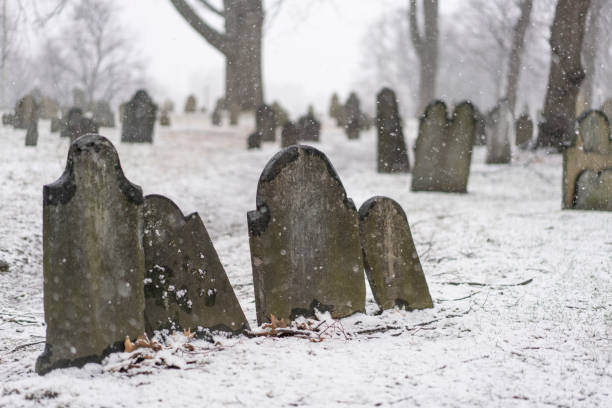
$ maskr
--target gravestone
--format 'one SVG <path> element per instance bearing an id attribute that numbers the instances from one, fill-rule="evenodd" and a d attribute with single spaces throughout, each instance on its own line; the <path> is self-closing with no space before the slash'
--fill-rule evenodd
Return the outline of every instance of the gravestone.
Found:
<path id="1" fill-rule="evenodd" d="M 298 135 L 298 140 L 304 141 L 315 142 L 319 142 L 320 138 L 321 126 L 321 122 L 317 120 L 314 114 L 312 107 L 310 107 L 307 114 L 299 118 L 297 123 Z"/>
<path id="2" fill-rule="evenodd" d="M 288 112 L 282 107 L 278 101 L 274 101 L 272 105 L 272 109 L 274 110 L 275 115 L 276 127 L 281 127 L 283 126 L 285 122 L 289 121 L 290 119 Z"/>
<path id="3" fill-rule="evenodd" d="M 359 138 L 359 134 L 362 126 L 361 121 L 361 117 L 360 102 L 358 96 L 353 91 L 349 96 L 349 97 L 345 105 L 345 118 L 344 116 L 345 124 L 345 129 L 348 139 L 354 140 Z"/>
<path id="4" fill-rule="evenodd" d="M 36 104 L 30 118 L 28 128 L 26 132 L 25 142 L 25 146 L 36 146 L 38 139 L 38 124 L 39 108 Z"/>
<path id="5" fill-rule="evenodd" d="M 475 122 L 475 126 L 474 145 L 477 146 L 485 146 L 487 138 L 486 131 L 486 124 L 485 117 L 479 110 L 475 108 L 474 117 Z"/>
<path id="6" fill-rule="evenodd" d="M 335 119 L 337 127 L 342 127 L 346 126 L 347 122 L 347 114 L 346 109 L 344 105 L 340 103 L 340 100 L 337 93 L 333 93 L 331 97 L 329 109 L 329 114 L 330 118 Z"/>
<path id="7" fill-rule="evenodd" d="M 257 109 L 256 114 L 256 131 L 261 134 L 262 142 L 271 141 L 275 141 L 276 127 L 276 120 L 275 113 L 274 109 L 270 106 L 265 104 L 261 104 Z"/>
<path id="8" fill-rule="evenodd" d="M 230 121 L 230 126 L 234 126 L 238 125 L 239 120 L 240 116 L 240 107 L 237 103 L 233 103 L 230 107 L 230 118 L 229 123 Z"/>
<path id="9" fill-rule="evenodd" d="M 377 117 L 376 117 L 378 141 L 377 146 L 377 169 L 379 173 L 394 173 L 409 172 L 410 166 L 400 118 L 396 96 L 394 92 L 388 88 L 384 88 L 377 94 Z"/>
<path id="10" fill-rule="evenodd" d="M 83 113 L 80 108 L 72 107 L 67 113 L 60 121 L 60 137 L 70 137 L 71 140 L 76 138 L 71 137 L 72 133 L 72 129 L 77 128 L 80 121 L 83 117 Z"/>
<path id="11" fill-rule="evenodd" d="M 489 120 L 486 124 L 487 136 L 487 149 L 486 164 L 508 164 L 511 160 L 511 147 L 510 142 L 513 137 L 512 133 L 514 129 L 514 124 L 513 115 L 508 105 L 508 101 L 504 99 L 497 104 L 490 114 Z"/>
<path id="12" fill-rule="evenodd" d="M 600 111 L 590 110 L 583 113 L 577 120 L 577 130 L 569 146 L 563 152 L 563 209 L 597 210 L 612 211 L 612 142 L 610 138 L 610 124 L 605 114 Z"/>
<path id="13" fill-rule="evenodd" d="M 217 107 L 216 106 L 212 113 L 211 118 L 211 119 L 213 126 L 221 126 L 222 122 L 221 109 Z"/>
<path id="14" fill-rule="evenodd" d="M 400 205 L 392 199 L 385 197 L 373 197 L 365 202 L 359 210 L 360 232 L 364 263 L 366 274 L 375 299 L 381 310 L 391 309 L 395 307 L 404 307 L 408 310 L 432 308 L 433 304 L 428 287 L 414 243 L 406 215 Z"/>
<path id="15" fill-rule="evenodd" d="M 109 103 L 105 101 L 96 101 L 93 107 L 93 115 L 92 119 L 98 127 L 104 127 L 115 128 L 115 120 L 114 115 Z"/>
<path id="16" fill-rule="evenodd" d="M 13 120 L 13 126 L 17 129 L 28 129 L 33 118 L 33 115 L 36 114 L 36 118 L 38 118 L 38 114 L 40 107 L 38 102 L 32 94 L 28 94 L 21 98 L 16 104 L 15 108 L 15 112 Z"/>
<path id="17" fill-rule="evenodd" d="M 247 149 L 260 149 L 261 147 L 262 141 L 261 134 L 258 132 L 254 132 L 248 136 L 247 141 Z"/>
<path id="18" fill-rule="evenodd" d="M 205 227 L 199 215 L 196 212 L 185 217 L 176 204 L 164 196 L 156 195 L 147 195 L 144 201 L 145 307 L 145 328 L 147 333 L 162 329 L 177 330 L 191 329 L 195 334 L 203 328 L 213 330 L 237 332 L 249 329 L 248 323 Z"/>
<path id="19" fill-rule="evenodd" d="M 41 96 L 41 106 L 40 113 L 39 117 L 43 119 L 52 119 L 57 117 L 59 112 L 59 103 L 55 100 L 49 97 Z"/>
<path id="20" fill-rule="evenodd" d="M 197 109 L 197 103 L 195 95 L 192 94 L 187 97 L 184 110 L 185 113 L 195 113 Z"/>
<path id="21" fill-rule="evenodd" d="M 65 171 L 57 181 L 43 187 L 43 250 L 44 304 L 46 328 L 46 345 L 44 353 L 37 359 L 36 372 L 43 374 L 53 369 L 70 366 L 82 366 L 89 362 L 98 362 L 111 351 L 122 351 L 125 338 L 135 339 L 144 332 L 144 252 L 142 244 L 143 224 L 143 198 L 141 188 L 129 182 L 124 176 L 116 150 L 107 139 L 98 135 L 87 135 L 71 143 Z"/>
<path id="22" fill-rule="evenodd" d="M 5 126 L 10 125 L 8 126 L 13 126 L 14 120 L 14 114 L 7 113 L 2 115 L 2 124 Z"/>
<path id="23" fill-rule="evenodd" d="M 122 125 L 122 130 L 121 141 L 132 143 L 153 143 L 153 133 L 157 110 L 157 106 L 144 90 L 138 90 L 125 107 L 125 114 L 124 121 Z"/>
<path id="24" fill-rule="evenodd" d="M 315 309 L 324 312 L 328 310 L 333 318 L 341 318 L 357 312 L 363 312 L 365 307 L 365 285 L 357 213 L 352 200 L 347 197 L 345 190 L 332 165 L 323 153 L 309 146 L 300 145 L 287 148 L 279 152 L 268 162 L 259 179 L 256 202 L 258 209 L 247 214 L 257 316 L 258 324 L 268 321 L 272 314 L 279 319 L 294 319 L 297 315 L 311 316 Z"/>
<path id="25" fill-rule="evenodd" d="M 171 125 L 171 123 L 168 110 L 162 109 L 159 120 L 160 126 L 162 126 L 166 127 Z"/>
<path id="26" fill-rule="evenodd" d="M 284 148 L 294 145 L 298 144 L 298 130 L 296 126 L 291 122 L 286 122 L 283 127 L 281 133 L 281 147 Z"/>
<path id="27" fill-rule="evenodd" d="M 515 124 L 516 145 L 523 149 L 527 148 L 531 140 L 533 133 L 533 122 L 527 113 L 523 113 L 517 120 Z"/>
<path id="28" fill-rule="evenodd" d="M 53 117 L 55 118 L 51 118 L 50 125 L 50 132 L 53 133 L 59 132 L 62 128 L 62 119 L 58 117 Z"/>
<path id="29" fill-rule="evenodd" d="M 447 112 L 445 103 L 441 101 L 436 101 L 428 105 L 423 116 L 420 118 L 419 131 L 415 146 L 415 161 L 411 187 L 411 191 L 432 191 L 462 193 L 467 192 L 467 185 L 469 176 L 475 128 L 474 109 L 471 103 L 463 102 L 456 106 L 451 118 L 447 119 Z"/>

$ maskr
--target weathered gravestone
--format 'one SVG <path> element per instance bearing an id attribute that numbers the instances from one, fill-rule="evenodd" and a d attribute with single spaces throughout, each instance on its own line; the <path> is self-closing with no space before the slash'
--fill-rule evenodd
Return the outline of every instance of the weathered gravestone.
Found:
<path id="1" fill-rule="evenodd" d="M 195 95 L 192 94 L 187 97 L 185 104 L 184 112 L 187 113 L 195 113 L 197 109 L 197 103 Z"/>
<path id="2" fill-rule="evenodd" d="M 365 311 L 365 285 L 357 213 L 352 200 L 347 197 L 345 190 L 329 160 L 323 153 L 309 146 L 300 145 L 287 148 L 276 154 L 266 166 L 259 180 L 256 200 L 257 210 L 247 213 L 257 315 L 258 324 L 268 321 L 272 314 L 279 319 L 293 319 L 299 315 L 311 316 L 315 310 L 329 311 L 334 319 Z"/>
<path id="3" fill-rule="evenodd" d="M 72 131 L 75 127 L 77 127 L 83 117 L 83 113 L 80 108 L 72 107 L 67 113 L 60 121 L 60 137 L 70 137 L 71 140 L 76 139 L 71 137 Z"/>
<path id="4" fill-rule="evenodd" d="M 71 142 L 86 134 L 98 132 L 98 127 L 91 118 L 84 117 L 80 108 L 72 108 L 68 113 L 66 118 L 62 124 L 61 135 L 63 137 L 69 137 Z"/>
<path id="5" fill-rule="evenodd" d="M 28 129 L 32 120 L 34 115 L 36 115 L 36 120 L 38 120 L 38 114 L 40 107 L 38 102 L 32 94 L 28 94 L 21 98 L 16 104 L 15 108 L 15 112 L 13 120 L 13 126 L 17 129 Z"/>
<path id="6" fill-rule="evenodd" d="M 467 192 L 467 185 L 469 176 L 475 127 L 474 114 L 474 109 L 471 103 L 463 102 L 456 106 L 451 119 L 447 119 L 447 112 L 445 103 L 441 101 L 436 101 L 428 105 L 424 114 L 420 119 L 419 132 L 415 145 L 415 161 L 411 187 L 412 191 L 433 191 L 463 193 Z"/>
<path id="7" fill-rule="evenodd" d="M 92 118 L 95 124 L 99 127 L 106 127 L 115 128 L 115 121 L 114 114 L 111 108 L 109 103 L 105 101 L 96 101 L 93 107 L 93 116 Z"/>
<path id="8" fill-rule="evenodd" d="M 396 306 L 404 307 L 408 310 L 431 308 L 433 304 L 426 281 L 413 240 L 406 215 L 400 205 L 392 199 L 385 197 L 373 197 L 364 203 L 359 210 L 361 244 L 366 274 L 375 299 L 382 310 L 390 309 Z"/>
<path id="9" fill-rule="evenodd" d="M 230 107 L 230 121 L 229 119 L 230 126 L 237 126 L 240 118 L 240 107 L 237 103 L 233 103 Z"/>
<path id="10" fill-rule="evenodd" d="M 490 113 L 486 124 L 487 138 L 487 149 L 486 164 L 508 164 L 511 160 L 511 147 L 512 133 L 514 129 L 514 124 L 513 115 L 509 107 L 507 100 L 502 100 L 497 105 Z"/>
<path id="11" fill-rule="evenodd" d="M 28 128 L 26 132 L 25 142 L 25 146 L 36 146 L 38 139 L 38 125 L 39 109 L 37 104 L 35 107 L 31 115 L 29 122 Z"/>
<path id="12" fill-rule="evenodd" d="M 528 114 L 524 112 L 517 120 L 515 124 L 516 145 L 523 149 L 527 148 L 532 138 L 534 125 Z"/>
<path id="13" fill-rule="evenodd" d="M 2 115 L 2 124 L 6 126 L 6 125 L 13 126 L 14 122 L 14 114 L 7 113 Z"/>
<path id="14" fill-rule="evenodd" d="M 377 147 L 377 170 L 381 173 L 388 173 L 409 172 L 410 166 L 400 118 L 396 96 L 394 92 L 388 88 L 384 88 L 377 94 L 377 115 L 376 119 L 378 140 Z"/>
<path id="15" fill-rule="evenodd" d="M 360 102 L 356 93 L 352 92 L 349 97 L 345 105 L 345 129 L 348 139 L 357 139 L 359 138 L 361 127 L 362 129 L 361 118 Z"/>
<path id="16" fill-rule="evenodd" d="M 145 304 L 145 326 L 147 334 L 160 329 L 183 330 L 190 329 L 197 334 L 203 329 L 237 332 L 250 328 L 205 227 L 198 214 L 194 213 L 185 217 L 176 204 L 164 196 L 156 195 L 147 195 L 144 204 Z"/>
<path id="17" fill-rule="evenodd" d="M 36 372 L 43 374 L 55 368 L 70 366 L 81 366 L 89 362 L 98 362 L 109 352 L 122 350 L 125 337 L 134 339 L 144 332 L 144 252 L 142 244 L 143 224 L 143 198 L 141 188 L 129 182 L 124 176 L 116 150 L 107 139 L 98 135 L 88 135 L 73 142 L 69 150 L 66 168 L 63 174 L 55 183 L 43 186 L 43 260 L 45 321 L 47 326 L 45 352 L 37 359 Z"/>
<path id="18" fill-rule="evenodd" d="M 153 143 L 153 133 L 157 110 L 157 106 L 150 97 L 145 90 L 138 90 L 125 107 L 124 120 L 122 124 L 122 130 L 121 141 L 132 143 Z"/>
<path id="19" fill-rule="evenodd" d="M 265 104 L 261 104 L 258 108 L 256 112 L 256 131 L 260 133 L 263 141 L 275 141 L 276 127 L 276 120 L 275 113 L 274 109 L 270 106 Z"/>
<path id="20" fill-rule="evenodd" d="M 168 110 L 162 109 L 159 120 L 160 126 L 162 126 L 166 127 L 171 125 L 171 123 Z"/>
<path id="21" fill-rule="evenodd" d="M 261 134 L 258 132 L 254 132 L 248 136 L 247 141 L 247 149 L 259 149 L 261 148 L 262 140 Z"/>
<path id="22" fill-rule="evenodd" d="M 612 211 L 612 142 L 610 138 L 610 123 L 603 112 L 590 110 L 583 113 L 577 120 L 577 130 L 570 146 L 565 149 L 563 161 L 563 208 L 568 209 L 599 210 Z"/>
<path id="23" fill-rule="evenodd" d="M 281 133 L 281 147 L 284 148 L 294 145 L 298 144 L 298 130 L 293 122 L 286 122 L 283 127 Z"/>
<path id="24" fill-rule="evenodd" d="M 307 114 L 299 118 L 297 123 L 298 135 L 298 140 L 304 141 L 308 141 L 317 142 L 320 140 L 321 124 L 316 118 L 313 111 L 312 107 L 310 107 Z"/>

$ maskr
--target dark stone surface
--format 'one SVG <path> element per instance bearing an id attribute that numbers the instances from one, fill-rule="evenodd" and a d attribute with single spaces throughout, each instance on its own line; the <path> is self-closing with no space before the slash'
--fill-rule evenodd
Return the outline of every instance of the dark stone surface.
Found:
<path id="1" fill-rule="evenodd" d="M 142 190 L 128 181 L 123 174 L 116 150 L 108 140 L 98 135 L 86 135 L 71 143 L 65 171 L 57 181 L 43 187 L 43 261 L 45 318 L 47 329 L 45 352 L 38 359 L 35 370 L 41 375 L 55 368 L 69 366 L 80 366 L 91 361 L 99 361 L 109 352 L 122 349 L 121 344 L 127 336 L 133 339 L 144 332 L 144 252 L 142 244 L 143 228 L 143 201 Z"/>
<path id="2" fill-rule="evenodd" d="M 281 147 L 284 148 L 294 145 L 298 144 L 298 130 L 294 123 L 290 122 L 286 122 L 283 126 L 281 133 Z"/>
<path id="3" fill-rule="evenodd" d="M 346 103 L 344 107 L 344 123 L 345 129 L 348 139 L 358 139 L 360 135 L 360 131 L 362 128 L 361 120 L 361 116 L 360 101 L 356 93 L 352 92 L 349 96 Z"/>
<path id="4" fill-rule="evenodd" d="M 383 88 L 377 96 L 377 134 L 378 138 L 377 151 L 377 170 L 381 173 L 394 173 L 409 172 L 410 166 L 400 118 L 396 96 L 394 92 L 388 88 Z"/>
<path id="5" fill-rule="evenodd" d="M 17 129 L 29 129 L 30 124 L 33 120 L 37 121 L 39 116 L 40 104 L 32 94 L 26 95 L 17 102 L 15 108 L 15 112 L 13 120 L 13 126 Z"/>
<path id="6" fill-rule="evenodd" d="M 364 203 L 359 210 L 361 244 L 363 251 L 364 266 L 375 299 L 381 310 L 390 309 L 396 306 L 405 308 L 409 310 L 431 308 L 433 304 L 426 281 L 413 240 L 406 215 L 400 205 L 392 199 L 385 197 L 373 197 Z"/>
<path id="7" fill-rule="evenodd" d="M 72 137 L 72 133 L 75 128 L 79 131 L 79 123 L 83 117 L 83 113 L 80 108 L 72 107 L 60 121 L 60 137 L 68 137 L 72 140 L 77 138 Z M 81 135 L 79 134 L 77 137 Z"/>
<path id="8" fill-rule="evenodd" d="M 162 110 L 160 116 L 159 120 L 160 126 L 162 126 L 167 127 L 171 125 L 171 121 L 169 116 L 169 112 L 165 110 Z"/>
<path id="9" fill-rule="evenodd" d="M 25 142 L 25 146 L 36 146 L 38 141 L 38 112 L 35 112 L 30 119 L 30 122 L 26 133 Z"/>
<path id="10" fill-rule="evenodd" d="M 316 119 L 313 112 L 308 112 L 306 115 L 299 118 L 297 124 L 298 134 L 298 138 L 300 141 L 319 142 L 320 140 L 321 126 L 321 122 Z"/>
<path id="11" fill-rule="evenodd" d="M 185 104 L 184 112 L 187 113 L 195 113 L 197 109 L 197 103 L 195 95 L 192 94 L 187 97 Z"/>
<path id="12" fill-rule="evenodd" d="M 258 108 L 256 112 L 256 131 L 262 135 L 262 141 L 266 142 L 269 141 L 275 141 L 276 131 L 276 114 L 274 110 L 271 106 L 265 104 L 261 104 Z"/>
<path id="13" fill-rule="evenodd" d="M 287 148 L 279 152 L 268 162 L 259 180 L 256 200 L 257 210 L 248 213 L 249 234 L 258 324 L 266 322 L 272 313 L 278 318 L 292 319 L 299 315 L 312 315 L 314 307 L 324 312 L 329 310 L 334 319 L 365 311 L 365 285 L 357 213 L 354 204 L 346 195 L 344 188 L 330 162 L 323 153 L 311 147 L 299 145 Z"/>
<path id="14" fill-rule="evenodd" d="M 247 143 L 247 149 L 260 149 L 262 144 L 262 138 L 260 133 L 256 132 L 255 132 L 248 136 Z"/>
<path id="15" fill-rule="evenodd" d="M 532 138 L 533 134 L 534 125 L 528 114 L 522 114 L 517 120 L 515 124 L 516 145 L 523 149 L 527 148 Z"/>
<path id="16" fill-rule="evenodd" d="M 2 115 L 2 124 L 5 126 L 10 125 L 8 126 L 13 126 L 15 117 L 15 115 L 10 113 L 7 113 Z"/>
<path id="17" fill-rule="evenodd" d="M 509 107 L 507 100 L 501 100 L 498 104 L 492 111 L 489 116 L 486 126 L 487 134 L 487 151 L 486 164 L 507 164 L 511 162 L 511 141 L 513 137 L 514 125 L 513 115 Z"/>
<path id="18" fill-rule="evenodd" d="M 121 141 L 132 143 L 153 143 L 153 133 L 157 110 L 157 106 L 144 90 L 138 90 L 125 107 L 124 120 L 122 124 L 122 128 Z"/>
<path id="19" fill-rule="evenodd" d="M 159 195 L 150 195 L 145 197 L 144 213 L 145 285 L 145 324 L 147 333 L 152 334 L 154 330 L 168 329 L 177 330 L 189 329 L 196 333 L 206 329 L 236 332 L 247 330 L 249 326 L 211 240 L 201 219 L 196 212 L 185 217 L 176 204 L 167 198 Z"/>
<path id="20" fill-rule="evenodd" d="M 0 259 L 0 272 L 8 272 L 10 268 L 8 263 L 5 261 Z"/>

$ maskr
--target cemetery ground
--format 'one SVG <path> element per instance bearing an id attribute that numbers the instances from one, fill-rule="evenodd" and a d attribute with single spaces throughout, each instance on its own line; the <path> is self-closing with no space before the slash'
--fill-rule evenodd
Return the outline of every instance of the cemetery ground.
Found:
<path id="1" fill-rule="evenodd" d="M 35 406 L 87 407 L 180 406 L 550 406 L 555 407 L 612 406 L 612 214 L 601 211 L 561 211 L 561 155 L 515 151 L 511 165 L 485 165 L 485 147 L 475 147 L 467 194 L 410 192 L 411 174 L 377 174 L 375 129 L 363 133 L 361 139 L 348 141 L 343 131 L 325 121 L 320 142 L 312 144 L 327 154 L 357 208 L 373 195 L 386 195 L 398 201 L 406 211 L 434 304 L 434 309 L 411 312 L 389 310 L 380 315 L 368 289 L 367 312 L 337 321 L 323 321 L 316 335 L 279 337 L 215 336 L 213 343 L 189 338 L 189 334 L 177 333 L 160 342 L 161 350 L 142 348 L 109 356 L 101 365 L 56 370 L 42 377 L 34 372 L 35 359 L 43 351 L 45 334 L 42 286 L 42 186 L 56 180 L 64 169 L 69 141 L 49 132 L 49 121 L 41 121 L 38 147 L 24 147 L 24 131 L 0 127 L 0 259 L 9 262 L 10 270 L 0 273 L 0 407 Z M 253 121 L 243 117 L 238 128 L 212 127 L 206 117 L 197 114 L 172 117 L 173 128 L 156 128 L 154 145 L 120 143 L 120 128 L 99 130 L 116 145 L 126 177 L 143 188 L 145 194 L 162 193 L 177 203 L 186 214 L 197 210 L 202 217 L 252 329 L 256 324 L 246 213 L 254 208 L 257 181 L 266 163 L 279 148 L 277 143 L 264 143 L 262 150 L 246 151 L 246 136 L 253 130 Z M 417 128 L 415 120 L 406 126 L 407 146 L 413 146 Z"/>

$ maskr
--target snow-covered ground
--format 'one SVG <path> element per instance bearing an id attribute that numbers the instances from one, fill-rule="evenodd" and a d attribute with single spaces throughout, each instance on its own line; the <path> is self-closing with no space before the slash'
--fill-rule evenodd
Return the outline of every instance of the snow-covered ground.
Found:
<path id="1" fill-rule="evenodd" d="M 387 195 L 397 200 L 407 213 L 436 308 L 410 313 L 394 310 L 377 315 L 370 294 L 367 315 L 355 315 L 336 324 L 321 343 L 299 338 L 244 337 L 218 338 L 216 344 L 187 340 L 181 333 L 174 336 L 149 360 L 117 353 L 99 365 L 57 370 L 41 378 L 33 370 L 36 357 L 42 352 L 45 332 L 42 287 L 42 186 L 57 179 L 65 166 L 68 141 L 48 132 L 48 121 L 41 121 L 39 146 L 24 148 L 24 132 L 0 127 L 0 258 L 11 264 L 9 272 L 0 273 L 0 407 L 37 406 L 79 407 L 152 406 L 477 406 L 481 407 L 532 406 L 575 407 L 612 406 L 612 213 L 561 210 L 561 156 L 517 151 L 511 165 L 484 165 L 484 148 L 475 150 L 467 195 L 410 192 L 410 175 L 378 175 L 375 170 L 375 136 L 373 130 L 349 142 L 338 127 L 324 126 L 321 144 L 314 145 L 328 155 L 357 206 L 373 195 Z M 101 133 L 116 143 L 126 177 L 143 187 L 145 194 L 160 193 L 172 198 L 186 213 L 197 211 L 201 214 L 252 327 L 256 322 L 245 212 L 254 209 L 258 176 L 279 145 L 268 144 L 260 151 L 247 151 L 244 144 L 252 122 L 243 119 L 240 128 L 211 128 L 203 116 L 174 117 L 173 128 L 157 128 L 154 145 L 126 145 L 118 142 L 119 129 L 102 129 Z M 416 126 L 413 122 L 406 131 L 411 146 L 415 136 Z"/>

